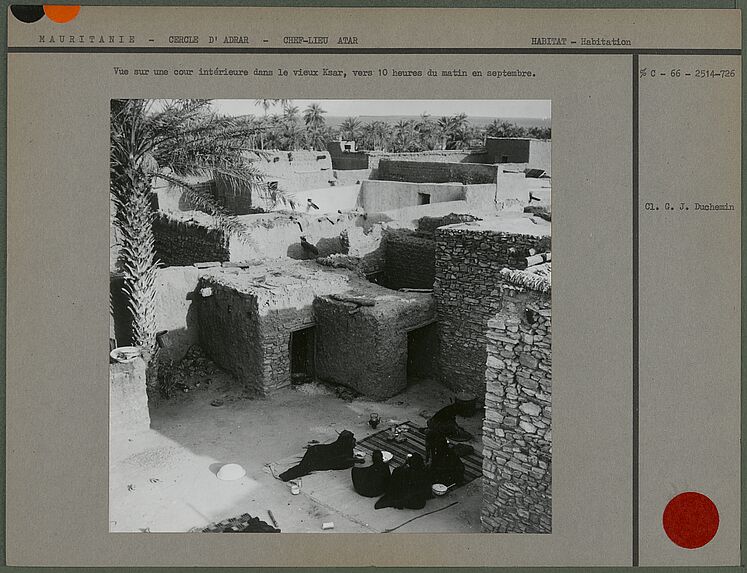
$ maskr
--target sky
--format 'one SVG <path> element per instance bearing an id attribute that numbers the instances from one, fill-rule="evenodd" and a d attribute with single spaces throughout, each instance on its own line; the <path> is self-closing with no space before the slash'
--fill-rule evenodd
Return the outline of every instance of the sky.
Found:
<path id="1" fill-rule="evenodd" d="M 463 113 L 473 117 L 522 118 L 551 118 L 551 100 L 328 100 L 322 99 L 310 100 L 294 99 L 292 103 L 302 111 L 311 103 L 319 103 L 329 116 L 347 117 L 381 115 L 408 115 L 417 116 L 423 113 L 438 117 Z M 249 115 L 261 116 L 265 113 L 261 105 L 255 104 L 255 100 L 212 100 L 216 110 L 227 115 Z M 283 110 L 278 106 L 268 109 L 268 114 L 280 114 Z"/>

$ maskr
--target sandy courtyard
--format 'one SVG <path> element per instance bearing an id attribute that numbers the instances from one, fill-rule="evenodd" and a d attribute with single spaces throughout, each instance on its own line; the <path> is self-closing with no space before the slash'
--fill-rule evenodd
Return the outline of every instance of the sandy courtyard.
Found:
<path id="1" fill-rule="evenodd" d="M 408 420 L 419 426 L 425 426 L 426 418 L 448 402 L 453 394 L 438 383 L 423 380 L 411 384 L 405 392 L 384 402 L 340 398 L 334 390 L 315 383 L 285 388 L 266 398 L 249 399 L 232 390 L 230 380 L 221 372 L 210 384 L 176 396 L 151 409 L 151 430 L 133 436 L 112 434 L 110 452 L 110 530 L 114 532 L 175 532 L 198 531 L 223 520 L 248 513 L 269 523 L 268 510 L 272 511 L 282 532 L 322 532 L 322 522 L 334 522 L 333 532 L 358 533 L 380 531 L 359 508 L 363 500 L 351 488 L 349 501 L 345 494 L 333 503 L 319 502 L 319 497 L 310 495 L 312 483 L 322 490 L 330 472 L 339 485 L 349 478 L 349 470 L 322 472 L 306 478 L 300 495 L 291 495 L 289 485 L 274 478 L 265 465 L 302 452 L 308 441 L 332 442 L 343 429 L 351 430 L 359 441 L 374 432 L 367 424 L 370 413 L 379 412 L 383 424 L 377 430 Z M 397 532 L 480 532 L 481 478 L 477 479 L 439 499 L 430 501 L 424 510 L 373 509 L 374 500 L 370 500 L 370 519 L 398 524 Z M 221 465 L 232 462 L 244 466 L 248 475 L 236 481 L 222 481 L 215 476 Z M 459 418 L 460 424 L 476 436 L 471 445 L 480 450 L 482 420 L 478 414 L 470 418 Z M 403 522 L 434 509 L 441 509 L 399 527 Z M 224 403 L 218 407 L 210 405 L 216 398 Z"/>

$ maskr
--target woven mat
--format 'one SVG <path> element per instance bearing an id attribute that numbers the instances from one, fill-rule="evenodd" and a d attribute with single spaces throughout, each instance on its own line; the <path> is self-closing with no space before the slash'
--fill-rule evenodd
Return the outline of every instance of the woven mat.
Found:
<path id="1" fill-rule="evenodd" d="M 400 443 L 386 439 L 390 429 L 382 430 L 363 439 L 356 444 L 356 448 L 370 452 L 377 450 L 389 451 L 394 455 L 389 467 L 396 468 L 404 462 L 408 454 L 419 453 L 425 461 L 425 428 L 418 427 L 408 421 L 398 427 L 407 426 L 407 441 Z M 461 458 L 465 468 L 465 484 L 481 476 L 482 472 L 483 457 L 481 452 L 475 451 L 468 456 Z"/>

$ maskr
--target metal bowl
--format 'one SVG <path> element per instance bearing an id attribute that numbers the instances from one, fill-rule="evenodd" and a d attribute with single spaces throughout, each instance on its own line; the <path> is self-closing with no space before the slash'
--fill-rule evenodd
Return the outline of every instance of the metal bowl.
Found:
<path id="1" fill-rule="evenodd" d="M 434 495 L 438 496 L 442 496 L 446 494 L 448 490 L 448 488 L 446 485 L 437 483 L 432 485 L 432 491 Z"/>

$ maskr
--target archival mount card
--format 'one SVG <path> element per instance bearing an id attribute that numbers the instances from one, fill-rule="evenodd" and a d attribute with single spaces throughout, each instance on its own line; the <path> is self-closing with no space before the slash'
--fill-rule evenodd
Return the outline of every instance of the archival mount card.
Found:
<path id="1" fill-rule="evenodd" d="M 6 547 L 9 565 L 38 566 L 733 566 L 741 563 L 740 227 L 741 223 L 741 31 L 739 10 L 578 10 L 89 6 L 18 5 L 8 8 L 8 266 Z"/>

